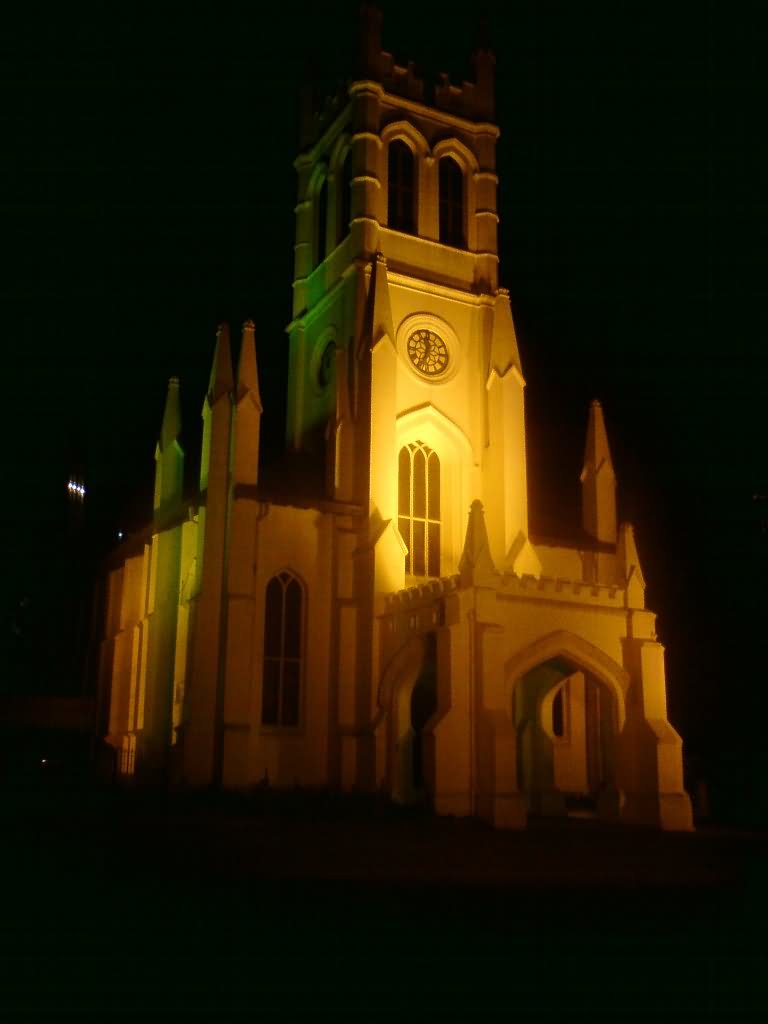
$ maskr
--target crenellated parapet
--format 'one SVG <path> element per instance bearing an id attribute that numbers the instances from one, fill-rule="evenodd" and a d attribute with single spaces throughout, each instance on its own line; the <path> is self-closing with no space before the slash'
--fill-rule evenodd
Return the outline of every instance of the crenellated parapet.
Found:
<path id="1" fill-rule="evenodd" d="M 446 602 L 457 596 L 462 588 L 459 574 L 428 581 L 396 591 L 385 599 L 383 622 L 383 639 L 386 647 L 389 651 L 398 649 L 412 637 L 430 633 L 446 624 Z"/>
<path id="2" fill-rule="evenodd" d="M 389 93 L 410 99 L 419 103 L 424 102 L 424 81 L 416 72 L 414 62 L 410 61 L 404 66 L 396 64 L 391 53 L 382 52 L 378 79 Z"/>
<path id="3" fill-rule="evenodd" d="M 480 49 L 472 56 L 475 69 L 475 81 L 464 81 L 459 85 L 451 83 L 448 75 L 442 72 L 435 87 L 434 105 L 439 109 L 473 121 L 493 121 L 495 116 L 494 77 L 495 57 L 489 49 Z"/>
<path id="4" fill-rule="evenodd" d="M 516 599 L 531 602 L 554 602 L 581 607 L 588 606 L 627 611 L 627 590 L 623 587 L 561 578 L 506 574 L 498 577 L 497 595 L 500 600 Z M 442 623 L 441 601 L 469 588 L 457 574 L 433 580 L 428 580 L 388 595 L 384 606 L 385 614 L 396 620 L 401 616 L 409 631 L 421 631 Z"/>
<path id="5" fill-rule="evenodd" d="M 398 63 L 393 54 L 382 47 L 382 12 L 374 5 L 365 3 L 361 12 L 359 49 L 357 66 L 349 77 L 356 87 L 373 82 L 391 96 L 476 123 L 492 123 L 495 118 L 495 55 L 484 42 L 472 54 L 473 75 L 471 80 L 452 82 L 448 72 L 439 72 L 434 80 L 420 74 L 415 62 Z M 339 81 L 335 92 L 319 94 L 307 87 L 303 96 L 300 140 L 302 151 L 314 148 L 344 111 L 348 101 L 347 85 Z"/>
<path id="6" fill-rule="evenodd" d="M 420 103 L 425 103 L 443 111 L 475 121 L 492 121 L 494 117 L 494 55 L 485 44 L 473 53 L 474 81 L 465 81 L 458 85 L 451 83 L 447 74 L 440 74 L 436 83 L 426 82 L 416 71 L 413 62 L 403 65 L 396 63 L 393 55 L 382 48 L 382 12 L 374 4 L 364 4 L 362 11 L 358 75 L 382 83 L 387 92 Z"/>
<path id="7" fill-rule="evenodd" d="M 386 612 L 395 612 L 405 610 L 411 610 L 432 603 L 436 600 L 456 592 L 461 585 L 461 577 L 457 574 L 441 578 L 426 581 L 400 590 L 388 596 L 385 603 Z"/>
<path id="8" fill-rule="evenodd" d="M 552 600 L 580 605 L 593 605 L 623 609 L 626 605 L 626 589 L 617 585 L 609 585 L 562 578 L 526 575 L 518 576 L 512 574 L 503 576 L 499 590 L 499 597 L 517 597 L 529 600 Z"/>

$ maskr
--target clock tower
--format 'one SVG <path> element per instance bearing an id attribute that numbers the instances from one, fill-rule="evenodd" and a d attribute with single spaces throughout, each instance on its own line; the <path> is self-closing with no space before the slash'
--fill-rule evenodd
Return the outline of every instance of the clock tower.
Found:
<path id="1" fill-rule="evenodd" d="M 403 550 L 377 582 L 377 590 L 399 589 L 411 578 L 434 577 L 457 572 L 470 503 L 480 495 L 484 503 L 492 555 L 499 568 L 536 573 L 540 568 L 528 540 L 522 374 L 507 291 L 498 288 L 496 141 L 500 132 L 494 122 L 494 56 L 485 48 L 474 52 L 474 82 L 456 85 L 443 75 L 428 95 L 412 64 L 401 68 L 381 46 L 381 13 L 371 6 L 364 11 L 359 75 L 346 95 L 304 115 L 303 149 L 296 163 L 299 179 L 290 349 L 288 446 L 324 461 L 326 498 L 359 502 Z"/>

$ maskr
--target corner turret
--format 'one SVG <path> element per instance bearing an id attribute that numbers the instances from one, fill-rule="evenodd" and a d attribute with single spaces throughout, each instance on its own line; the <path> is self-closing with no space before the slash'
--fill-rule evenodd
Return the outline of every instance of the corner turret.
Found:
<path id="1" fill-rule="evenodd" d="M 234 386 L 228 325 L 222 324 L 218 330 L 209 387 L 203 405 L 203 444 L 200 475 L 201 505 L 198 513 L 197 550 L 198 579 L 197 618 L 199 625 L 194 634 L 189 683 L 186 700 L 182 733 L 183 779 L 188 785 L 209 785 L 220 780 L 222 741 L 221 703 L 222 695 L 222 662 L 220 651 L 224 629 L 224 582 L 226 577 L 227 531 L 230 491 L 230 467 Z"/>
<path id="2" fill-rule="evenodd" d="M 243 326 L 235 396 L 232 465 L 233 483 L 256 485 L 258 481 L 261 415 L 263 411 L 260 395 L 255 345 L 255 327 L 252 320 L 246 320 Z"/>
<path id="3" fill-rule="evenodd" d="M 482 502 L 476 498 L 472 503 L 469 514 L 463 551 L 458 566 L 462 584 L 466 586 L 475 585 L 486 585 L 497 580 L 498 576 L 490 551 Z"/>
<path id="4" fill-rule="evenodd" d="M 484 17 L 481 22 L 481 27 L 479 44 L 472 56 L 472 63 L 474 70 L 474 106 L 477 118 L 493 122 L 495 118 L 495 56 L 489 44 L 487 19 Z"/>
<path id="5" fill-rule="evenodd" d="M 181 499 L 183 491 L 184 465 L 184 453 L 178 440 L 181 429 L 181 422 L 179 392 L 179 379 L 173 376 L 169 381 L 160 436 L 155 453 L 155 484 L 153 504 L 155 515 Z"/>
<path id="6" fill-rule="evenodd" d="M 488 441 L 484 471 L 484 494 L 492 552 L 503 571 L 538 576 L 542 567 L 528 537 L 527 474 L 525 449 L 524 382 L 508 290 L 501 288 L 496 293 L 493 310 L 488 377 L 486 382 L 488 419 Z"/>
<path id="7" fill-rule="evenodd" d="M 582 487 L 582 524 L 585 531 L 596 540 L 604 543 L 615 544 L 617 540 L 616 479 L 610 453 L 602 408 L 596 399 L 591 405 L 590 409 L 583 467 L 580 478 Z"/>
<path id="8" fill-rule="evenodd" d="M 227 323 L 222 323 L 218 329 L 209 385 L 203 405 L 203 441 L 200 474 L 200 490 L 205 491 L 209 485 L 209 478 L 213 470 L 214 463 L 224 455 L 223 471 L 226 475 L 229 444 L 229 421 L 231 417 L 231 401 L 234 388 L 229 331 Z M 218 422 L 226 419 L 226 441 L 222 442 L 222 426 Z M 225 404 L 229 407 L 224 415 L 214 416 L 214 410 L 223 409 Z M 214 432 L 218 443 L 214 446 L 212 444 Z M 223 468 L 219 465 L 219 476 Z M 214 431 L 214 419 L 217 427 Z"/>

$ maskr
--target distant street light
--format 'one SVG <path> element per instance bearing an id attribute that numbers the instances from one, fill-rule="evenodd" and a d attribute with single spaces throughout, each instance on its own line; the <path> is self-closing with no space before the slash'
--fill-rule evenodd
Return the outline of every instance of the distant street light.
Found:
<path id="1" fill-rule="evenodd" d="M 74 479 L 70 479 L 67 485 L 67 489 L 69 494 L 72 499 L 82 504 L 86 493 L 86 489 L 82 481 Z"/>

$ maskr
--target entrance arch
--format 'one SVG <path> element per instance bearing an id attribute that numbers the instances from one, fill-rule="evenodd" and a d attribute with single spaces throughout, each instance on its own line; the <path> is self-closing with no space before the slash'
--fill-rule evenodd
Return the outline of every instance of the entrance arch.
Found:
<path id="1" fill-rule="evenodd" d="M 437 707 L 437 683 L 436 638 L 435 633 L 425 633 L 411 638 L 400 652 L 393 659 L 383 677 L 379 695 L 380 706 L 387 715 L 387 737 L 388 785 L 393 799 L 404 804 L 428 802 L 433 795 L 434 777 L 434 753 L 431 726 Z"/>
<path id="2" fill-rule="evenodd" d="M 625 718 L 625 695 L 629 680 L 625 670 L 597 648 L 575 635 L 560 630 L 537 642 L 509 662 L 505 676 L 510 707 L 517 736 L 517 770 L 519 787 L 525 795 L 530 813 L 545 816 L 575 814 L 614 818 L 618 816 L 621 800 L 617 776 L 617 751 L 619 734 Z"/>

